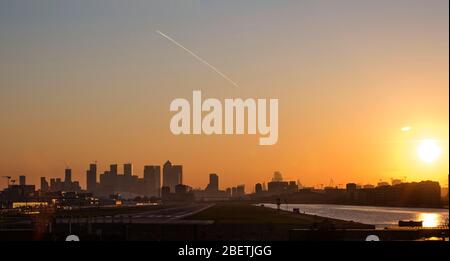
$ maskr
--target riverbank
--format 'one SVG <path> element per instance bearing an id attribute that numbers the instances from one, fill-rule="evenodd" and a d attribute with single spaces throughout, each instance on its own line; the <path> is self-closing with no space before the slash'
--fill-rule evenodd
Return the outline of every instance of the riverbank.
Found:
<path id="1" fill-rule="evenodd" d="M 448 210 L 429 208 L 415 208 L 393 207 L 365 206 L 344 205 L 324 204 L 281 204 L 281 209 L 292 212 L 295 207 L 301 212 L 311 215 L 315 215 L 343 220 L 353 221 L 362 223 L 375 225 L 378 228 L 383 228 L 387 227 L 392 228 L 397 228 L 399 220 L 408 221 L 422 221 L 425 228 L 437 228 L 448 227 Z M 269 208 L 276 209 L 278 205 L 274 204 L 263 204 Z"/>
<path id="2" fill-rule="evenodd" d="M 262 206 L 257 206 L 247 203 L 218 203 L 213 206 L 205 210 L 185 218 L 188 220 L 212 220 L 216 224 L 261 224 L 286 225 L 295 228 L 302 229 L 325 228 L 329 229 L 333 228 L 340 229 L 370 229 L 375 227 L 373 225 L 319 216 L 292 212 L 282 210 L 280 211 Z"/>

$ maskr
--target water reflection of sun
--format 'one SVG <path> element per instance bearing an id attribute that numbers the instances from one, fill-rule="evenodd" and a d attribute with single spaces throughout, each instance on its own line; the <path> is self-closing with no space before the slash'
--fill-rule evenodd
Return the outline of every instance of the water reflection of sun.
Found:
<path id="1" fill-rule="evenodd" d="M 422 220 L 423 222 L 423 227 L 437 227 L 440 225 L 439 221 L 440 223 L 439 215 L 435 213 L 421 213 L 419 216 L 419 220 Z"/>

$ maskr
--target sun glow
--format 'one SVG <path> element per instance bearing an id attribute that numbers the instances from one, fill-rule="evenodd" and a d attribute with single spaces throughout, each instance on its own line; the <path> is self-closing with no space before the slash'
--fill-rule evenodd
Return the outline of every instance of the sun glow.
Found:
<path id="1" fill-rule="evenodd" d="M 420 213 L 419 219 L 422 220 L 423 224 L 423 227 L 438 227 L 440 224 L 439 215 L 435 213 L 422 213 L 421 215 Z"/>
<path id="2" fill-rule="evenodd" d="M 441 149 L 438 145 L 436 140 L 428 139 L 424 139 L 426 140 L 421 140 L 419 145 L 417 149 L 417 153 L 420 159 L 424 162 L 430 163 L 433 162 L 438 159 L 441 153 Z"/>

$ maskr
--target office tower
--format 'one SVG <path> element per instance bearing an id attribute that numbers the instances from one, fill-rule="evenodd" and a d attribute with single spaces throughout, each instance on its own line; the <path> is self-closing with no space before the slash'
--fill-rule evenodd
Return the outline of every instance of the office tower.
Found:
<path id="1" fill-rule="evenodd" d="M 139 185 L 137 183 L 137 176 L 135 181 L 134 179 L 133 174 L 133 168 L 131 163 L 127 163 L 123 165 L 124 175 L 121 175 L 117 176 L 117 182 L 116 180 L 117 190 L 120 191 L 127 191 L 131 192 L 132 191 L 138 193 L 142 193 L 142 188 L 143 184 Z"/>
<path id="2" fill-rule="evenodd" d="M 175 188 L 177 184 L 182 184 L 182 166 L 180 165 L 172 165 L 170 161 L 168 161 L 164 164 L 163 169 L 163 186 L 169 187 L 171 192 L 175 192 Z"/>
<path id="3" fill-rule="evenodd" d="M 71 169 L 67 168 L 65 170 L 65 176 L 64 183 L 67 184 L 71 184 L 72 180 L 71 174 L 72 175 Z"/>
<path id="4" fill-rule="evenodd" d="M 124 164 L 124 175 L 127 176 L 132 176 L 133 172 L 133 168 L 131 163 L 128 163 Z"/>
<path id="5" fill-rule="evenodd" d="M 81 189 L 81 188 L 78 181 L 74 181 L 72 184 L 71 189 L 71 191 L 80 191 Z"/>
<path id="6" fill-rule="evenodd" d="M 169 192 L 171 191 L 175 191 L 171 188 L 171 184 L 172 180 L 171 179 L 172 165 L 170 161 L 167 161 L 163 166 L 163 185 L 161 186 L 165 187 L 164 190 L 165 193 L 168 187 Z"/>
<path id="7" fill-rule="evenodd" d="M 56 186 L 56 179 L 55 178 L 51 178 L 50 181 L 50 191 L 54 191 Z"/>
<path id="8" fill-rule="evenodd" d="M 24 186 L 26 185 L 26 177 L 24 175 L 20 175 L 22 176 L 19 176 L 19 185 Z"/>
<path id="9" fill-rule="evenodd" d="M 144 194 L 152 196 L 160 197 L 161 178 L 161 175 L 160 166 L 155 166 L 147 165 L 149 166 L 144 166 L 144 179 L 145 189 Z"/>
<path id="10" fill-rule="evenodd" d="M 93 192 L 96 190 L 97 184 L 97 165 L 95 164 L 90 164 L 89 170 L 87 170 L 86 177 L 87 184 L 86 185 L 87 191 L 92 192 Z"/>
<path id="11" fill-rule="evenodd" d="M 257 183 L 255 186 L 255 193 L 261 193 L 263 190 L 262 184 L 261 183 Z"/>
<path id="12" fill-rule="evenodd" d="M 219 189 L 219 178 L 217 174 L 213 173 L 209 175 L 209 183 L 207 187 L 206 188 L 207 191 L 218 191 Z"/>
<path id="13" fill-rule="evenodd" d="M 236 188 L 236 192 L 237 196 L 244 196 L 245 194 L 245 185 L 238 185 Z"/>
<path id="14" fill-rule="evenodd" d="M 97 173 L 97 164 L 96 163 L 92 163 L 91 165 L 90 163 L 89 170 L 90 171 L 94 173 Z"/>
<path id="15" fill-rule="evenodd" d="M 110 169 L 109 173 L 112 175 L 117 175 L 118 171 L 117 164 L 112 164 L 110 165 Z"/>
<path id="16" fill-rule="evenodd" d="M 53 192 L 58 191 L 60 191 L 64 189 L 63 186 L 63 184 L 60 178 L 51 178 L 50 181 L 50 186 L 49 190 Z"/>
<path id="17" fill-rule="evenodd" d="M 172 168 L 173 175 L 175 183 L 175 186 L 179 184 L 183 184 L 182 173 L 182 165 L 173 165 Z"/>
<path id="18" fill-rule="evenodd" d="M 49 190 L 49 186 L 48 182 L 47 182 L 45 177 L 41 177 L 40 180 L 40 185 L 41 191 L 45 192 Z"/>

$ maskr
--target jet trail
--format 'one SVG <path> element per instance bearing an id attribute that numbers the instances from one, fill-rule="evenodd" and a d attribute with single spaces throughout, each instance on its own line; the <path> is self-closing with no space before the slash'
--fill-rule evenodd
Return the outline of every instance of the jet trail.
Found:
<path id="1" fill-rule="evenodd" d="M 237 87 L 239 87 L 237 83 L 236 83 L 224 74 L 217 69 L 217 68 L 210 64 L 206 61 L 187 48 L 182 45 L 167 35 L 157 30 L 156 33 L 157 33 L 173 43 L 187 52 L 199 61 L 201 62 L 210 68 L 218 74 L 223 78 L 229 82 L 233 85 Z"/>

